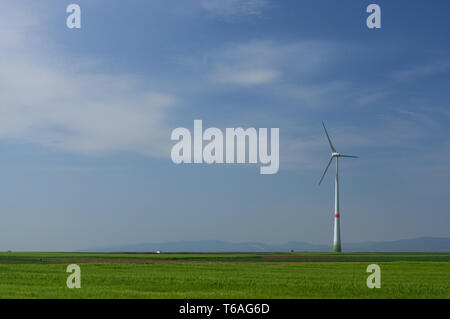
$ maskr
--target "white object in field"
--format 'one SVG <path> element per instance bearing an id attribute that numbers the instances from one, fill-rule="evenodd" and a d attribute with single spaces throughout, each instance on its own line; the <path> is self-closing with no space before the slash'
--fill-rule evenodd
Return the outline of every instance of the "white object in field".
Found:
<path id="1" fill-rule="evenodd" d="M 335 188 L 335 200 L 334 223 L 334 233 L 333 248 L 334 252 L 341 252 L 340 226 L 340 222 L 339 199 L 339 182 L 338 178 L 339 164 L 338 162 L 340 157 L 354 158 L 358 158 L 358 156 L 348 155 L 344 155 L 337 152 L 333 145 L 323 122 L 322 122 L 325 133 L 330 146 L 331 152 L 331 157 L 321 178 L 318 185 L 320 185 L 333 159 L 336 158 L 336 165 Z"/>
<path id="2" fill-rule="evenodd" d="M 156 251 L 156 254 L 160 254 L 161 253 L 158 249 L 158 251 Z"/>

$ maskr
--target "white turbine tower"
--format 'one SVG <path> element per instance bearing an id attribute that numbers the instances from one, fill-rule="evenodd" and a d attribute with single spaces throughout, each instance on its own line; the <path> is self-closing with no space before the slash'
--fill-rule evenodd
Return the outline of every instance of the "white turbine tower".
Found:
<path id="1" fill-rule="evenodd" d="M 349 155 L 344 155 L 337 152 L 332 143 L 325 127 L 324 121 L 322 124 L 326 134 L 331 150 L 331 157 L 321 178 L 318 185 L 320 185 L 333 159 L 336 158 L 336 165 L 335 188 L 335 201 L 334 224 L 334 237 L 333 248 L 334 252 L 341 252 L 340 228 L 340 223 L 339 200 L 339 192 L 338 169 L 338 162 L 340 157 L 357 158 L 357 156 Z"/>

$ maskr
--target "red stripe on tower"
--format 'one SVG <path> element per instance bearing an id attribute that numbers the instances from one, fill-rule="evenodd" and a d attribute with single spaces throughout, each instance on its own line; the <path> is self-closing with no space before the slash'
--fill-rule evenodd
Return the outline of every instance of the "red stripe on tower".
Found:
<path id="1" fill-rule="evenodd" d="M 335 214 L 334 216 L 335 218 L 339 218 L 341 216 L 339 214 Z"/>

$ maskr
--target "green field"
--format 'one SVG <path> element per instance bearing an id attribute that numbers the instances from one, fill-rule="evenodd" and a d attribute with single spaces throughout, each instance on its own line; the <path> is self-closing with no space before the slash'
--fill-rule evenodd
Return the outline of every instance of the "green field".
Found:
<path id="1" fill-rule="evenodd" d="M 124 253 L 21 253 L 9 252 L 0 254 L 0 298 L 450 298 L 450 253 L 242 253 L 166 253 L 162 254 Z M 381 268 L 381 289 L 369 289 L 366 285 L 367 274 L 366 269 L 370 263 L 377 263 Z M 73 263 L 78 264 L 81 268 L 81 289 L 66 288 L 67 271 L 66 266 Z"/>

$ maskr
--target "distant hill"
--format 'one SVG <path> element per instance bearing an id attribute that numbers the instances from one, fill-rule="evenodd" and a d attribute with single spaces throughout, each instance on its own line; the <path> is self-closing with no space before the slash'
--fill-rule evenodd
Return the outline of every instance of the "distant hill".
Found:
<path id="1" fill-rule="evenodd" d="M 352 243 L 347 244 L 346 250 L 353 251 L 360 251 L 383 252 L 423 252 L 450 252 L 450 238 L 422 237 L 418 238 L 408 239 L 401 240 L 380 242 Z"/>
<path id="2" fill-rule="evenodd" d="M 213 240 L 203 240 L 199 241 L 185 241 L 158 243 L 145 243 L 85 250 L 92 252 L 153 252 L 158 250 L 165 252 L 264 252 L 287 251 L 292 249 L 296 251 L 331 251 L 331 245 L 317 245 L 304 242 L 290 242 L 278 245 L 274 245 L 255 242 L 249 242 L 235 243 Z M 450 238 L 421 237 L 417 238 L 392 241 L 378 242 L 348 243 L 343 243 L 343 250 L 349 252 L 446 252 L 450 252 Z"/>

